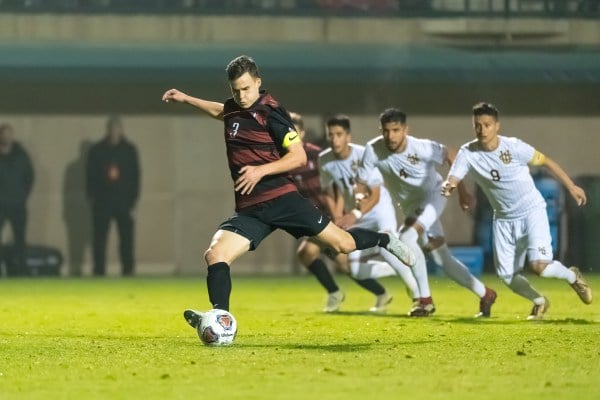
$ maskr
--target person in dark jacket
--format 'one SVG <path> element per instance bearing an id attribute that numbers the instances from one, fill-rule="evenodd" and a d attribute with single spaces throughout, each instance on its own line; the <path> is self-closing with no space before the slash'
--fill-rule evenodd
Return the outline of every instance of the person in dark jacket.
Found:
<path id="1" fill-rule="evenodd" d="M 6 262 L 7 275 L 27 275 L 27 271 L 25 262 L 27 214 L 26 203 L 33 185 L 34 175 L 32 164 L 29 156 L 24 148 L 19 142 L 14 140 L 14 131 L 11 125 L 3 123 L 0 127 L 0 236 L 6 220 L 10 223 L 13 239 L 13 245 L 10 260 L 4 254 L 10 253 L 5 250 L 2 255 Z"/>
<path id="2" fill-rule="evenodd" d="M 138 153 L 135 145 L 125 137 L 121 119 L 117 115 L 109 118 L 105 137 L 91 147 L 87 161 L 86 176 L 86 188 L 88 197 L 91 201 L 93 232 L 93 275 L 98 276 L 106 275 L 106 249 L 108 233 L 111 220 L 116 220 L 119 237 L 119 252 L 122 276 L 133 276 L 135 268 L 134 247 L 134 210 L 140 193 L 140 171 Z"/>

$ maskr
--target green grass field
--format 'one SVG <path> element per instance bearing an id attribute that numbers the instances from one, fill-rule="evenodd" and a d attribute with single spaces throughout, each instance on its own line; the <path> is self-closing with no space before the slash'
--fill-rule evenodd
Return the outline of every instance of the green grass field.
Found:
<path id="1" fill-rule="evenodd" d="M 258 278 L 235 277 L 231 308 L 240 328 L 234 346 L 222 348 L 204 347 L 180 314 L 187 307 L 206 309 L 208 302 L 203 278 L 63 279 L 0 280 L 0 399 L 357 399 L 372 398 L 391 399 L 600 399 L 600 301 L 586 307 L 564 282 L 535 278 L 530 280 L 551 299 L 552 307 L 543 322 L 525 321 L 531 305 L 507 290 L 493 275 L 483 279 L 500 293 L 490 320 L 473 320 L 479 299 L 450 281 L 433 277 L 432 288 L 438 311 L 434 318 L 412 319 L 405 316 L 410 304 L 398 279 L 388 278 L 382 281 L 396 296 L 386 315 L 369 315 L 363 311 L 372 305 L 373 298 L 344 276 L 338 279 L 348 296 L 341 313 L 330 315 L 321 314 L 325 294 L 313 279 L 306 277 Z M 590 279 L 591 286 L 600 290 L 600 275 Z"/>

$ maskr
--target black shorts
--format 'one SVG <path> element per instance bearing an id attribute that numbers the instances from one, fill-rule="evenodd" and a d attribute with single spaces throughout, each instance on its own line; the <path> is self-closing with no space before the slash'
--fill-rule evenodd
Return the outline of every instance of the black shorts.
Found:
<path id="1" fill-rule="evenodd" d="M 276 198 L 245 209 L 237 213 L 219 226 L 219 229 L 233 232 L 245 237 L 250 240 L 250 250 L 256 249 L 262 240 L 276 229 L 282 229 L 297 238 L 305 236 L 317 236 L 328 224 L 331 220 L 309 201 L 297 192 L 291 192 Z"/>

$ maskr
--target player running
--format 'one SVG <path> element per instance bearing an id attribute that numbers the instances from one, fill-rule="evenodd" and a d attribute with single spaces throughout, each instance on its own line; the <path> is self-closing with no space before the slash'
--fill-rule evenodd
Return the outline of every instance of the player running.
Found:
<path id="1" fill-rule="evenodd" d="M 413 269 L 414 274 L 419 285 L 420 295 L 411 312 L 411 316 L 428 316 L 436 311 L 429 288 L 425 257 L 422 248 L 429 252 L 436 263 L 440 265 L 449 277 L 478 296 L 480 300 L 478 317 L 489 317 L 497 295 L 495 291 L 485 286 L 482 282 L 472 275 L 466 266 L 452 255 L 446 244 L 445 236 L 440 218 L 446 206 L 447 199 L 439 195 L 442 182 L 442 178 L 435 168 L 445 163 L 451 164 L 455 151 L 437 142 L 410 136 L 405 113 L 395 108 L 389 108 L 382 112 L 379 117 L 382 135 L 367 143 L 358 176 L 361 182 L 370 186 L 375 173 L 383 175 L 384 184 L 391 194 L 395 202 L 400 205 L 406 218 L 404 225 L 400 228 L 400 238 L 409 245 L 417 256 L 417 261 Z M 468 208 L 473 199 L 461 184 L 458 191 L 464 208 Z"/>
<path id="2" fill-rule="evenodd" d="M 471 175 L 487 197 L 494 210 L 493 226 L 494 258 L 497 274 L 513 292 L 533 302 L 533 307 L 527 320 L 541 320 L 551 304 L 549 300 L 532 287 L 522 273 L 527 256 L 529 268 L 541 277 L 566 280 L 585 304 L 592 303 L 592 291 L 576 266 L 568 268 L 559 261 L 553 259 L 550 230 L 545 201 L 535 186 L 528 166 L 543 166 L 549 169 L 567 189 L 579 206 L 586 204 L 586 195 L 582 188 L 576 186 L 560 166 L 530 145 L 516 138 L 499 135 L 500 128 L 499 113 L 496 107 L 489 103 L 478 103 L 472 108 L 473 122 L 476 139 L 465 144 L 461 147 L 442 187 L 442 194 L 448 197 L 467 174 Z"/>
<path id="3" fill-rule="evenodd" d="M 295 182 L 300 194 L 312 201 L 314 205 L 330 216 L 328 206 L 328 195 L 322 190 L 320 181 L 318 161 L 322 148 L 305 140 L 305 131 L 303 118 L 299 113 L 290 112 L 290 116 L 299 135 L 303 142 L 304 149 L 307 155 L 307 163 L 303 166 L 292 171 L 290 173 Z M 323 311 L 329 313 L 338 311 L 345 298 L 345 293 L 340 289 L 327 265 L 321 257 L 321 246 L 315 241 L 306 237 L 299 240 L 297 251 L 297 255 L 300 262 L 318 281 L 328 293 L 326 303 Z M 359 285 L 376 296 L 375 306 L 369 308 L 369 312 L 384 312 L 392 298 L 381 284 L 374 279 L 374 277 L 394 275 L 395 271 L 386 263 L 369 260 L 368 262 L 371 267 L 368 274 L 360 274 L 352 275 L 348 266 L 348 256 L 342 253 L 336 255 L 325 252 L 336 262 L 338 269 L 347 274 Z"/>

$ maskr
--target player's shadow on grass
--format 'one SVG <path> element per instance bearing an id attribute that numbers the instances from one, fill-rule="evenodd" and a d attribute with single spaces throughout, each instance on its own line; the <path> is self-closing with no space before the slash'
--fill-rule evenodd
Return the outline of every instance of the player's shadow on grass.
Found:
<path id="1" fill-rule="evenodd" d="M 517 323 L 538 324 L 567 325 L 600 325 L 600 321 L 573 318 L 557 319 L 547 319 L 536 321 L 528 321 L 525 319 L 511 319 L 487 318 L 459 317 L 461 318 L 446 319 L 442 319 L 446 322 L 453 323 L 470 324 L 474 325 L 479 324 L 508 325 L 513 325 Z"/>
<path id="2" fill-rule="evenodd" d="M 328 315 L 335 316 L 366 316 L 373 317 L 378 318 L 376 317 L 391 318 L 415 318 L 402 313 L 384 313 L 378 312 L 380 313 L 365 311 L 335 311 L 337 312 L 328 313 Z"/>
<path id="3" fill-rule="evenodd" d="M 312 343 L 300 344 L 302 343 L 284 344 L 279 343 L 278 345 L 266 344 L 236 343 L 234 347 L 251 349 L 252 348 L 274 348 L 288 350 L 311 350 L 338 353 L 345 353 L 362 352 L 381 345 L 389 346 L 389 343 L 380 343 L 376 339 L 374 342 L 366 343 L 331 344 L 316 344 Z M 408 341 L 393 344 L 396 345 L 400 344 L 421 345 L 430 344 L 436 342 L 433 340 L 421 340 L 417 341 Z"/>

